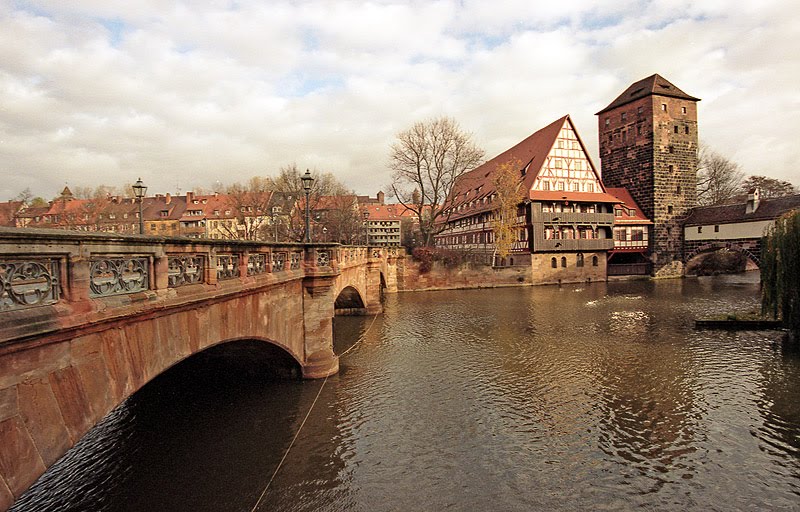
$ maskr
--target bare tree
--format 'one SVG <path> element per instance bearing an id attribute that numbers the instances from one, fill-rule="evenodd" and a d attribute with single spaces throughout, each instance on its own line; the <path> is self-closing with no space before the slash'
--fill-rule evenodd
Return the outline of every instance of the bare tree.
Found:
<path id="1" fill-rule="evenodd" d="M 301 178 L 305 171 L 301 172 L 296 163 L 280 167 L 278 176 L 273 180 L 274 190 L 281 192 L 283 196 L 304 205 L 305 198 L 305 192 L 303 188 Z M 323 173 L 316 170 L 311 170 L 311 174 L 314 179 L 309 195 L 309 209 L 315 212 L 322 196 L 354 195 L 331 173 Z M 295 209 L 292 215 L 287 218 L 287 234 L 289 238 L 298 241 L 302 241 L 304 237 L 304 206 L 303 208 Z"/>
<path id="2" fill-rule="evenodd" d="M 780 197 L 797 194 L 798 190 L 794 185 L 787 181 L 779 180 L 763 176 L 749 176 L 742 184 L 742 188 L 740 192 L 746 193 L 755 188 L 759 188 L 761 193 L 761 198 L 769 198 Z"/>
<path id="3" fill-rule="evenodd" d="M 251 178 L 247 184 L 236 183 L 228 187 L 225 196 L 225 201 L 236 221 L 230 225 L 226 223 L 221 224 L 222 228 L 230 238 L 250 240 L 267 240 L 267 229 L 271 222 L 270 203 L 273 191 L 273 184 L 271 180 L 257 176 Z"/>
<path id="4" fill-rule="evenodd" d="M 705 206 L 729 203 L 740 194 L 744 174 L 737 163 L 731 161 L 714 151 L 705 145 L 701 145 L 698 151 L 697 192 L 697 201 L 699 205 Z"/>
<path id="5" fill-rule="evenodd" d="M 450 215 L 450 210 L 446 208 L 446 201 L 457 178 L 483 161 L 484 151 L 475 145 L 470 134 L 463 132 L 455 120 L 445 117 L 415 123 L 410 129 L 400 132 L 390 150 L 390 166 L 393 171 L 391 189 L 398 201 L 417 215 L 420 222 L 420 231 L 425 245 L 431 245 L 435 235 L 443 229 Z"/>

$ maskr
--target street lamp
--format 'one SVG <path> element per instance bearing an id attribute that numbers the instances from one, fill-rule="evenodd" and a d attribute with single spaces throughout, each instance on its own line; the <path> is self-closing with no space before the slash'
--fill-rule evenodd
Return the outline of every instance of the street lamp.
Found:
<path id="1" fill-rule="evenodd" d="M 145 186 L 140 177 L 136 183 L 132 186 L 134 194 L 138 201 L 139 205 L 139 235 L 144 234 L 143 207 L 143 199 L 145 196 L 147 190 L 147 186 Z"/>
<path id="2" fill-rule="evenodd" d="M 303 188 L 305 192 L 305 243 L 311 243 L 310 222 L 309 197 L 310 191 L 314 180 L 309 170 L 307 169 L 305 174 L 301 178 Z"/>
<path id="3" fill-rule="evenodd" d="M 363 215 L 364 222 L 365 228 L 365 245 L 369 246 L 369 227 L 368 223 L 369 215 L 370 215 L 368 211 L 364 211 L 362 215 Z"/>

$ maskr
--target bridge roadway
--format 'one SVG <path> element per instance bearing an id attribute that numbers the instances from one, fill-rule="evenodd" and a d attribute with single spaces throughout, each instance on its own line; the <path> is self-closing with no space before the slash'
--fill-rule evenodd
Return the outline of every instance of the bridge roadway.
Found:
<path id="1" fill-rule="evenodd" d="M 348 314 L 376 314 L 382 311 L 382 292 L 396 290 L 396 248 L 347 247 L 336 244 L 282 244 L 129 236 L 49 230 L 0 229 L 0 511 L 8 508 L 28 487 L 107 413 L 164 370 L 210 346 L 240 340 L 254 340 L 272 344 L 292 357 L 304 378 L 321 378 L 338 372 L 338 358 L 333 350 L 332 320 L 336 311 Z"/>

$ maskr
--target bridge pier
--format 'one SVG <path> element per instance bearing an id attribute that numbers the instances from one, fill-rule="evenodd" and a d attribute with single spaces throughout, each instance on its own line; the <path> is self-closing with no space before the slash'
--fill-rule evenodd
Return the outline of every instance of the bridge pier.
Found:
<path id="1" fill-rule="evenodd" d="M 339 360 L 333 349 L 333 318 L 335 313 L 334 308 L 334 281 L 337 275 L 311 275 L 303 279 L 303 316 L 304 338 L 304 363 L 302 367 L 303 378 L 310 379 L 323 378 L 337 373 L 339 369 Z"/>

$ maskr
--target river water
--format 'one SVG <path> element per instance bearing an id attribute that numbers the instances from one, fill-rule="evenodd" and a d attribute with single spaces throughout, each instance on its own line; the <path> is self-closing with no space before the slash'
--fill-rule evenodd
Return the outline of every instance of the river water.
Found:
<path id="1" fill-rule="evenodd" d="M 693 319 L 701 315 L 758 308 L 757 274 L 679 280 L 613 282 L 587 285 L 414 293 L 388 296 L 385 314 L 375 318 L 336 318 L 336 350 L 341 354 L 341 373 L 324 382 L 268 379 L 259 370 L 259 356 L 249 345 L 190 359 L 134 395 L 96 427 L 20 500 L 13 510 L 95 511 L 259 511 L 586 510 L 800 510 L 800 353 L 782 344 L 778 333 L 694 331 Z M 287 450 L 313 403 L 313 407 L 288 454 Z"/>

